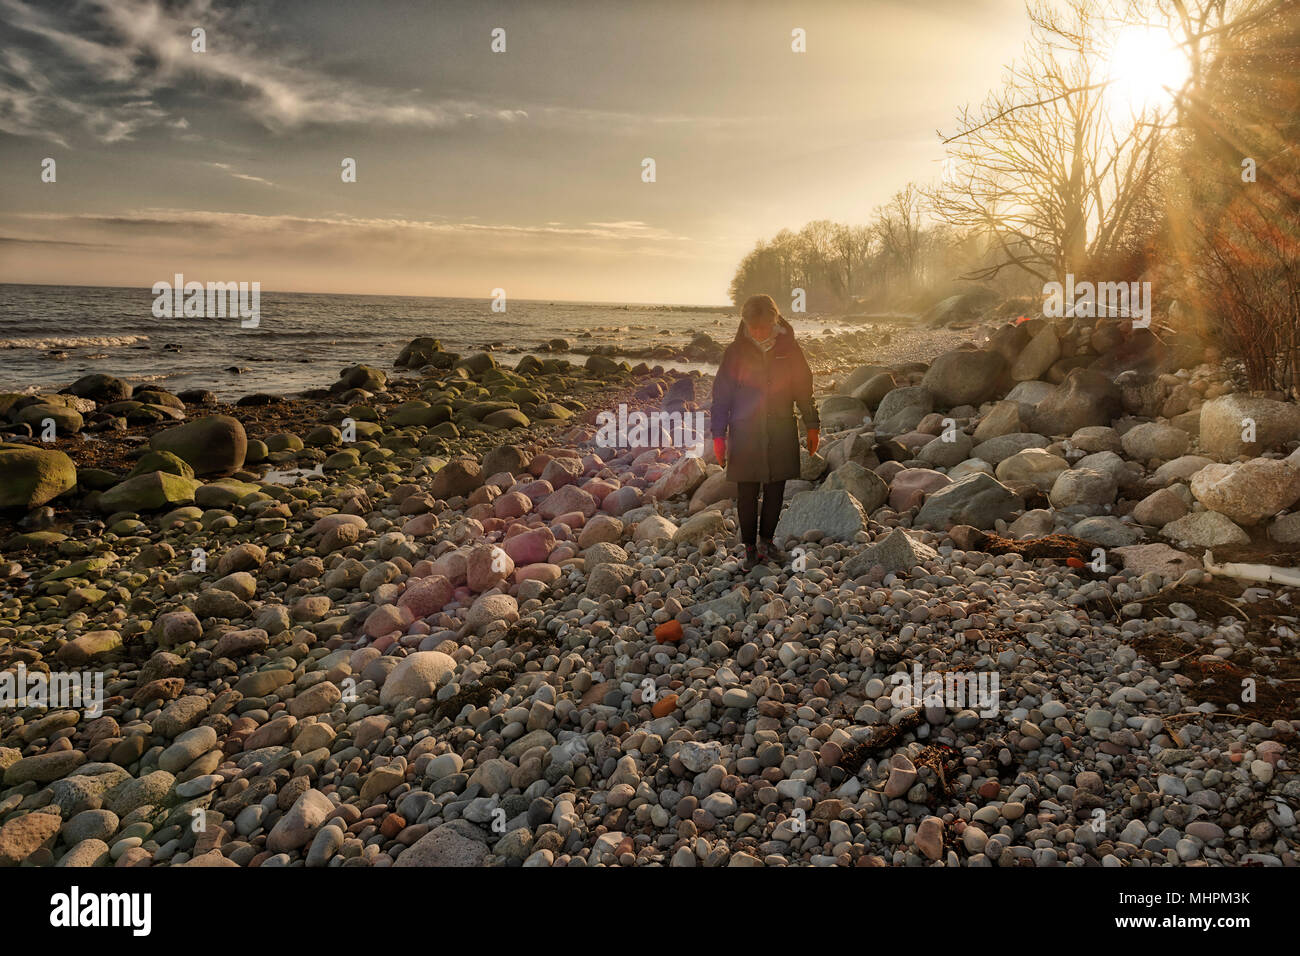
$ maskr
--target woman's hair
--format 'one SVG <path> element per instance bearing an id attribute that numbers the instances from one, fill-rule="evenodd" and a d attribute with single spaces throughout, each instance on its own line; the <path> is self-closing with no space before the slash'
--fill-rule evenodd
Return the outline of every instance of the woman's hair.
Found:
<path id="1" fill-rule="evenodd" d="M 775 323 L 781 319 L 781 314 L 775 302 L 769 295 L 761 294 L 749 297 L 745 302 L 742 308 L 742 319 L 748 326 L 761 317 L 768 317 Z"/>

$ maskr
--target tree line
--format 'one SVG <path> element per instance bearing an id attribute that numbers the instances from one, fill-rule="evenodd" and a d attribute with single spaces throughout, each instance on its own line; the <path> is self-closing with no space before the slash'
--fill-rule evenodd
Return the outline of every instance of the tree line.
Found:
<path id="1" fill-rule="evenodd" d="M 1002 82 L 979 103 L 959 108 L 954 130 L 939 134 L 947 156 L 941 182 L 905 185 L 863 225 L 818 221 L 760 242 L 741 260 L 729 289 L 737 304 L 750 294 L 805 289 L 809 311 L 919 311 L 956 290 L 990 286 L 1002 294 L 1029 294 L 1069 274 L 1116 282 L 1148 280 L 1166 319 L 1213 337 L 1240 360 L 1253 388 L 1295 389 L 1300 368 L 1300 5 L 1292 0 L 1027 0 L 1031 36 L 1023 57 L 1005 68 Z M 1186 78 L 1169 95 L 1125 110 L 1116 109 L 1115 39 L 1134 29 L 1146 31 L 1186 59 Z"/>

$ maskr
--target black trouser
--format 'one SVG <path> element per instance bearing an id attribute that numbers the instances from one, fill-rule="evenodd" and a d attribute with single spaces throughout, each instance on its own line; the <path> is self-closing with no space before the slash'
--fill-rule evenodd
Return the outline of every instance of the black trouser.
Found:
<path id="1" fill-rule="evenodd" d="M 782 507 L 785 480 L 762 484 L 755 482 L 739 482 L 737 507 L 741 542 L 749 547 L 755 545 L 757 536 L 770 540 L 776 528 Z M 762 512 L 760 525 L 758 502 L 761 487 L 762 494 Z"/>

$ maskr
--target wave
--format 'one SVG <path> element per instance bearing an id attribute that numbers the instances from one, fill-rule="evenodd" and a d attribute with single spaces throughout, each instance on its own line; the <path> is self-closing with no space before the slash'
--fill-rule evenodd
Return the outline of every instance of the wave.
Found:
<path id="1" fill-rule="evenodd" d="M 148 335 L 123 335 L 121 336 L 57 336 L 42 338 L 24 338 L 0 339 L 0 350 L 17 350 L 24 349 L 43 350 L 73 348 L 94 347 L 102 348 L 125 347 L 150 340 Z"/>

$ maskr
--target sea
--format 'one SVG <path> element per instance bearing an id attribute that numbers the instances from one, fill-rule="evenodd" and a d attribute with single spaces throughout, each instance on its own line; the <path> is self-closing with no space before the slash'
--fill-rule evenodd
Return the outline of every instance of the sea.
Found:
<path id="1" fill-rule="evenodd" d="M 491 299 L 261 292 L 258 328 L 242 328 L 239 318 L 156 318 L 153 313 L 154 295 L 149 288 L 0 284 L 0 392 L 32 392 L 63 387 L 90 372 L 108 372 L 137 385 L 156 384 L 171 391 L 205 387 L 227 402 L 256 391 L 283 394 L 330 385 L 345 366 L 361 362 L 389 370 L 403 346 L 418 335 L 439 338 L 446 350 L 465 353 L 490 348 L 498 352 L 498 361 L 512 365 L 526 353 L 584 361 L 594 345 L 613 346 L 622 354 L 663 345 L 682 346 L 703 331 L 724 344 L 732 339 L 738 319 L 735 310 L 724 306 L 683 306 L 508 300 L 505 313 L 493 312 Z M 712 366 L 681 361 L 647 360 L 667 368 L 713 370 Z M 573 352 L 540 349 L 557 337 L 571 343 Z M 794 324 L 822 330 L 826 320 L 808 318 Z"/>

